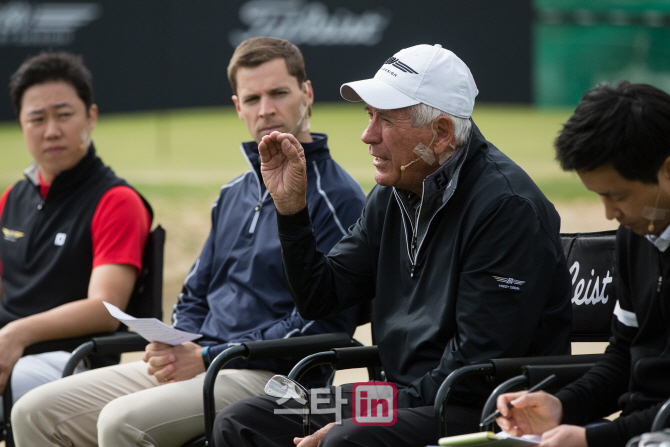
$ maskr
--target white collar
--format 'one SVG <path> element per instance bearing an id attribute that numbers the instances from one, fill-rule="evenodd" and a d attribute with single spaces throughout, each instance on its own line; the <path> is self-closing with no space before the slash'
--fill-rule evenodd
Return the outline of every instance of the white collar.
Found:
<path id="1" fill-rule="evenodd" d="M 647 235 L 645 236 L 659 251 L 664 252 L 670 247 L 670 225 L 668 225 L 664 231 L 658 236 L 652 235 Z"/>

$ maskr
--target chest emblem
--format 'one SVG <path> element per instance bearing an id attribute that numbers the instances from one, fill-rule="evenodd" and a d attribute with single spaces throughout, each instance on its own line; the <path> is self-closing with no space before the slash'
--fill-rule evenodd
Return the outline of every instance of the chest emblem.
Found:
<path id="1" fill-rule="evenodd" d="M 63 246 L 65 242 L 67 236 L 66 233 L 57 233 L 54 241 L 54 245 L 59 246 Z"/>
<path id="2" fill-rule="evenodd" d="M 26 235 L 24 233 L 16 230 L 13 230 L 6 228 L 3 227 L 2 230 L 4 237 L 4 239 L 11 242 L 15 242 L 19 239 Z"/>
<path id="3" fill-rule="evenodd" d="M 493 275 L 493 278 L 500 283 L 502 283 L 497 286 L 504 288 L 516 290 L 520 290 L 519 286 L 524 285 L 526 281 L 517 280 L 513 278 L 501 277 Z"/>

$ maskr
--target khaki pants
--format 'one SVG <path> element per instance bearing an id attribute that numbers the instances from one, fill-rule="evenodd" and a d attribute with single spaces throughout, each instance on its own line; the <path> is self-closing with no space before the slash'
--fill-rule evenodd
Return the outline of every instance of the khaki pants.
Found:
<path id="1" fill-rule="evenodd" d="M 17 362 L 12 371 L 12 377 L 11 381 L 13 401 L 15 402 L 27 392 L 43 384 L 51 382 L 60 379 L 64 368 L 71 355 L 71 352 L 61 351 L 54 351 L 40 354 L 23 356 Z M 0 420 L 4 421 L 4 412 L 0 404 Z M 84 371 L 87 368 L 81 367 L 77 367 L 76 372 Z"/>
<path id="2" fill-rule="evenodd" d="M 99 446 L 104 447 L 119 446 L 179 446 L 196 436 L 204 433 L 202 394 L 204 373 L 188 381 L 165 384 L 160 383 L 146 372 L 147 364 L 140 361 L 83 372 L 39 387 L 31 391 L 18 400 L 12 411 L 12 420 L 17 447 L 50 445 L 67 446 Z M 267 370 L 221 370 L 218 376 L 215 391 L 215 399 L 217 412 L 240 399 L 264 394 L 264 386 L 273 374 Z"/>

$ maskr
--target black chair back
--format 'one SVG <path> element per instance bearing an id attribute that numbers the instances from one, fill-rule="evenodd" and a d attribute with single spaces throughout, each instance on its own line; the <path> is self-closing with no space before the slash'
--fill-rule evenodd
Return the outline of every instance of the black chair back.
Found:
<path id="1" fill-rule="evenodd" d="M 614 282 L 614 259 L 616 230 L 608 231 L 584 233 L 569 233 L 561 234 L 563 246 L 572 283 L 572 291 L 571 295 L 573 314 L 571 338 L 573 342 L 581 342 L 608 341 L 611 331 L 611 321 L 616 301 L 616 290 Z"/>
<path id="2" fill-rule="evenodd" d="M 137 318 L 155 318 L 162 320 L 163 313 L 162 300 L 165 232 L 165 231 L 159 224 L 150 234 L 147 240 L 143 253 L 142 263 L 143 267 L 140 276 L 137 280 L 127 308 L 125 312 Z"/>

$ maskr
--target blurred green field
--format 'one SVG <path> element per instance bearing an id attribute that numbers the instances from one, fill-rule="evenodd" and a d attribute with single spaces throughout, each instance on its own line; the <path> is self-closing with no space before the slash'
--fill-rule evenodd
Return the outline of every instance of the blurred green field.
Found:
<path id="1" fill-rule="evenodd" d="M 167 231 L 164 276 L 164 318 L 167 323 L 184 278 L 198 255 L 210 228 L 209 213 L 221 185 L 243 172 L 248 167 L 239 150 L 239 142 L 249 140 L 248 132 L 232 107 L 120 114 L 106 114 L 102 111 L 93 139 L 103 160 L 138 189 L 152 204 L 155 216 L 154 223 L 160 223 Z M 552 143 L 563 122 L 569 117 L 571 110 L 540 110 L 525 106 L 476 105 L 473 117 L 485 136 L 524 168 L 559 209 L 566 231 L 588 231 L 608 229 L 611 224 L 604 220 L 597 196 L 586 191 L 575 175 L 561 171 L 553 157 Z M 373 186 L 374 167 L 366 146 L 359 139 L 368 119 L 360 104 L 316 104 L 311 122 L 313 130 L 329 133 L 332 155 L 368 192 Z M 21 171 L 32 162 L 24 144 L 17 122 L 0 122 L 0 190 L 22 178 Z"/>
<path id="2" fill-rule="evenodd" d="M 239 152 L 239 142 L 250 139 L 246 129 L 231 106 L 218 108 L 119 114 L 106 114 L 102 111 L 93 139 L 102 158 L 150 199 L 175 200 L 198 196 L 216 197 L 219 186 L 246 170 L 246 164 Z M 476 105 L 473 117 L 485 136 L 524 168 L 552 201 L 593 200 L 574 174 L 563 173 L 553 159 L 552 143 L 561 125 L 570 115 L 572 109 L 541 110 L 528 106 Z M 361 184 L 366 192 L 372 188 L 374 169 L 366 147 L 359 139 L 366 123 L 366 116 L 360 105 L 346 103 L 316 104 L 311 122 L 312 130 L 329 133 L 333 157 Z M 31 160 L 24 146 L 18 124 L 14 122 L 0 123 L 0 139 L 2 147 L 2 162 L 0 166 L 0 189 L 14 182 Z"/>

